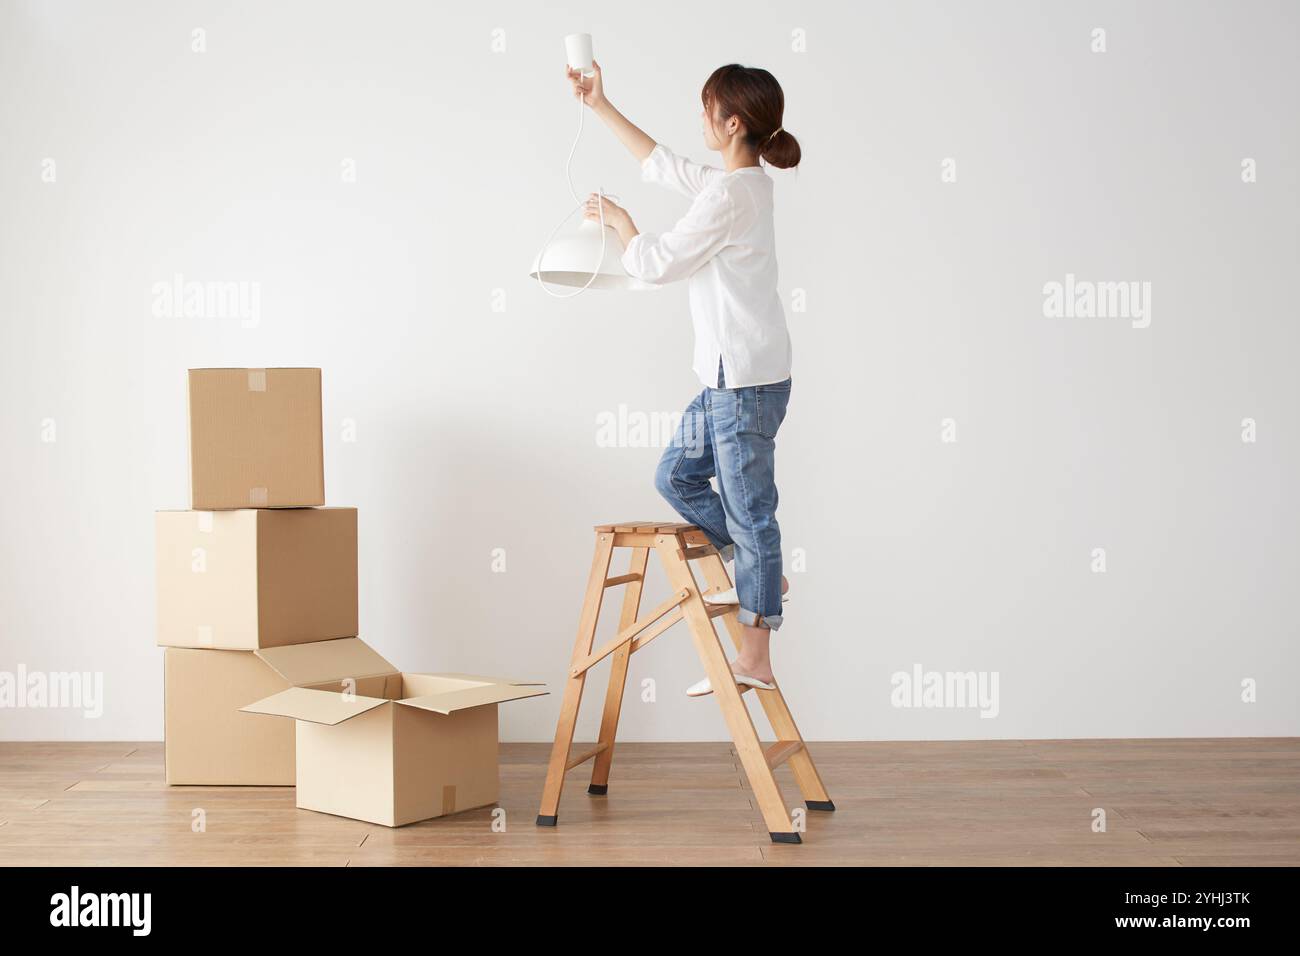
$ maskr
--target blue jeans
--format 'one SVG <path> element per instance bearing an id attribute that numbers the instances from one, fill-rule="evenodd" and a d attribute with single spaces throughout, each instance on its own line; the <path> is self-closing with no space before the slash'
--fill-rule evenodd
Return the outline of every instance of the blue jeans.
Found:
<path id="1" fill-rule="evenodd" d="M 774 478 L 775 436 L 786 414 L 791 388 L 791 378 L 779 383 L 730 389 L 726 388 L 720 364 L 717 388 L 706 388 L 688 405 L 676 434 L 661 459 L 655 477 L 655 487 L 683 519 L 699 527 L 726 560 L 734 553 L 736 589 L 740 605 L 739 619 L 742 624 L 779 629 L 782 623 L 781 583 L 782 565 L 780 530 L 775 514 L 779 498 Z M 719 490 L 715 492 L 709 480 L 716 476 Z"/>

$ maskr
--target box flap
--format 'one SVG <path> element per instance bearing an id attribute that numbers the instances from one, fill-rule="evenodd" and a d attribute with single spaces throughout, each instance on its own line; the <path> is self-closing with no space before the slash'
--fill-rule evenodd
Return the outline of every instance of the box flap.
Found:
<path id="1" fill-rule="evenodd" d="M 534 686 L 525 686 L 503 683 L 493 683 L 477 687 L 467 688 L 396 701 L 396 703 L 447 715 L 461 710 L 536 696 L 546 695 L 548 691 L 538 689 Z M 458 678 L 461 676 L 439 674 L 433 676 Z M 493 678 L 482 678 L 489 681 Z"/>
<path id="2" fill-rule="evenodd" d="M 240 708 L 241 712 L 288 717 L 320 724 L 335 725 L 389 702 L 383 699 L 358 696 L 345 697 L 342 693 L 334 691 L 311 690 L 301 687 L 293 687 Z"/>
<path id="3" fill-rule="evenodd" d="M 356 679 L 394 674 L 398 670 L 360 639 L 354 637 L 310 643 L 258 649 L 254 653 L 294 686 L 301 686 L 324 683 L 351 678 Z"/>

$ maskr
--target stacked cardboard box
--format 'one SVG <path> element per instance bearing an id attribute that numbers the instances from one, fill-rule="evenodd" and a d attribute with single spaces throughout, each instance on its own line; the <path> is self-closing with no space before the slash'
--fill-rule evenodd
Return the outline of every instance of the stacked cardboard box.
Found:
<path id="1" fill-rule="evenodd" d="M 192 510 L 156 514 L 158 643 L 165 648 L 165 753 L 168 784 L 298 785 L 297 805 L 393 826 L 494 802 L 497 794 L 497 703 L 546 693 L 528 682 L 454 674 L 402 674 L 358 637 L 357 510 L 324 506 L 320 370 L 284 369 L 200 369 L 189 371 Z"/>

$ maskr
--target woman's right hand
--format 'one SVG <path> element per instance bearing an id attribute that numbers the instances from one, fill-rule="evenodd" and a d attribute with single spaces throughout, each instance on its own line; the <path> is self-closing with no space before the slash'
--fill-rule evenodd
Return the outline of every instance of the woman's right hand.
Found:
<path id="1" fill-rule="evenodd" d="M 580 71 L 572 69 L 566 65 L 566 75 L 570 82 L 574 98 L 583 97 L 587 105 L 593 108 L 605 104 L 601 69 L 598 63 L 593 58 L 593 75 L 585 78 Z"/>

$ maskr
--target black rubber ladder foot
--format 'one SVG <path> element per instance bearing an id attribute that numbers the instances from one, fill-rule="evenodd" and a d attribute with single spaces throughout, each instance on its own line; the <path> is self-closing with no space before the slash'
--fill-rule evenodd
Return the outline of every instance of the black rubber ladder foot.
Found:
<path id="1" fill-rule="evenodd" d="M 802 842 L 799 832 L 775 832 L 769 831 L 770 840 L 774 843 L 799 844 Z"/>
<path id="2" fill-rule="evenodd" d="M 807 809 L 818 811 L 835 811 L 835 804 L 830 800 L 818 801 L 809 800 L 805 802 Z"/>
<path id="3" fill-rule="evenodd" d="M 536 826 L 556 827 L 557 823 L 557 815 L 541 815 L 539 814 L 536 819 Z"/>
<path id="4" fill-rule="evenodd" d="M 588 795 L 599 796 L 603 796 L 607 794 L 608 788 L 608 784 L 593 784 L 588 785 Z"/>

